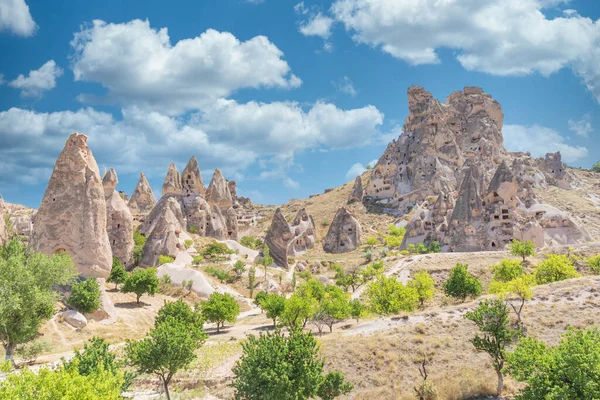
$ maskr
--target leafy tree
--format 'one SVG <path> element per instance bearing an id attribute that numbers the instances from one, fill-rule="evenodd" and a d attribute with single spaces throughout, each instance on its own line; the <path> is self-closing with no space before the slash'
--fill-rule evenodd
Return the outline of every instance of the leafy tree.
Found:
<path id="1" fill-rule="evenodd" d="M 345 320 L 350 316 L 351 310 L 347 294 L 338 287 L 329 285 L 325 287 L 325 294 L 322 296 L 317 313 L 317 318 L 329 327 L 330 332 L 332 332 L 333 326 L 334 323 Z"/>
<path id="2" fill-rule="evenodd" d="M 600 172 L 600 161 L 593 165 L 593 166 L 591 170 L 594 172 Z"/>
<path id="3" fill-rule="evenodd" d="M 235 390 L 235 398 L 239 400 L 304 400 L 312 398 L 316 395 L 330 396 L 348 392 L 351 388 L 337 376 L 323 377 L 323 363 L 318 354 L 318 345 L 312 333 L 305 333 L 298 329 L 292 329 L 288 336 L 278 330 L 266 334 L 261 332 L 259 337 L 249 336 L 243 346 L 243 354 L 233 369 L 235 378 L 232 384 Z M 324 384 L 323 389 L 319 392 L 320 387 Z M 333 397 L 322 397 L 328 399 Z"/>
<path id="4" fill-rule="evenodd" d="M 345 380 L 344 375 L 338 371 L 334 371 L 327 374 L 323 379 L 317 391 L 317 395 L 324 400 L 331 400 L 342 395 L 348 394 L 353 389 L 353 385 Z"/>
<path id="5" fill-rule="evenodd" d="M 52 289 L 57 285 L 69 284 L 77 273 L 70 257 L 66 254 L 57 254 L 50 256 L 32 251 L 17 239 L 12 239 L 0 248 L 0 340 L 6 352 L 6 359 L 11 361 L 17 345 L 27 343 L 35 338 L 42 323 L 50 318 L 55 312 L 55 304 L 58 298 L 58 293 Z"/>
<path id="6" fill-rule="evenodd" d="M 221 294 L 223 293 L 213 292 L 210 296 L 207 301 L 201 303 L 201 311 L 205 320 L 209 322 L 213 322 L 217 324 L 217 333 L 219 333 L 221 328 L 226 321 L 231 323 L 235 322 L 240 312 L 239 305 L 231 295 L 227 293 Z"/>
<path id="7" fill-rule="evenodd" d="M 522 275 L 508 282 L 494 281 L 491 282 L 488 290 L 490 294 L 496 294 L 500 299 L 504 299 L 511 307 L 517 316 L 517 325 L 520 331 L 524 332 L 524 327 L 521 316 L 526 300 L 530 300 L 533 296 L 533 292 L 532 288 L 535 284 L 535 276 L 531 275 Z"/>
<path id="8" fill-rule="evenodd" d="M 243 236 L 240 241 L 240 244 L 251 249 L 259 249 L 263 244 L 262 240 L 258 238 L 246 236 Z"/>
<path id="9" fill-rule="evenodd" d="M 354 320 L 355 318 L 358 324 L 359 320 L 359 319 L 365 315 L 367 310 L 366 306 L 358 299 L 353 299 L 349 302 L 350 308 L 350 315 Z"/>
<path id="10" fill-rule="evenodd" d="M 546 259 L 537 266 L 535 274 L 536 278 L 538 284 L 544 284 L 568 279 L 575 278 L 580 276 L 575 269 L 570 259 L 566 255 L 549 254 Z"/>
<path id="11" fill-rule="evenodd" d="M 522 257 L 523 262 L 526 262 L 526 257 L 531 256 L 535 256 L 534 248 L 535 246 L 532 241 L 521 241 L 514 239 L 509 246 L 512 254 L 516 256 Z"/>
<path id="12" fill-rule="evenodd" d="M 3 382 L 0 382 L 0 399 L 41 400 L 73 399 L 98 400 L 122 400 L 121 389 L 123 382 L 123 376 L 120 372 L 115 374 L 102 368 L 89 375 L 81 375 L 76 367 L 68 369 L 60 366 L 53 370 L 44 367 L 35 372 L 27 368 L 23 369 L 20 373 L 8 374 Z"/>
<path id="13" fill-rule="evenodd" d="M 415 274 L 413 280 L 408 282 L 408 286 L 412 287 L 416 289 L 421 306 L 424 306 L 425 301 L 430 300 L 433 296 L 435 292 L 435 283 L 433 279 L 427 271 L 422 270 Z"/>
<path id="14" fill-rule="evenodd" d="M 427 252 L 430 253 L 440 253 L 442 249 L 441 245 L 439 242 L 435 241 L 431 241 L 427 246 Z"/>
<path id="15" fill-rule="evenodd" d="M 254 297 L 253 296 L 253 294 L 256 283 L 256 270 L 254 266 L 249 267 L 248 278 L 249 284 L 250 298 Z"/>
<path id="16" fill-rule="evenodd" d="M 151 330 L 146 337 L 138 341 L 127 341 L 125 352 L 129 363 L 137 368 L 138 373 L 148 373 L 157 375 L 162 381 L 167 399 L 170 399 L 168 386 L 175 373 L 189 366 L 196 357 L 195 353 L 201 346 L 207 337 L 201 328 L 194 324 L 187 323 L 185 320 L 168 316 Z"/>
<path id="17" fill-rule="evenodd" d="M 261 292 L 257 293 L 254 299 L 254 304 L 258 307 L 264 312 L 263 305 L 263 303 L 269 295 L 266 291 L 259 291 Z"/>
<path id="18" fill-rule="evenodd" d="M 149 268 L 145 269 L 137 269 L 129 274 L 121 290 L 123 293 L 136 293 L 136 300 L 137 304 L 140 304 L 140 299 L 143 294 L 147 294 L 151 296 L 157 293 L 159 282 L 155 268 Z"/>
<path id="19" fill-rule="evenodd" d="M 107 282 L 115 284 L 115 289 L 117 289 L 119 284 L 123 284 L 126 280 L 127 276 L 127 273 L 119 259 L 113 256 L 113 262 L 111 272 L 107 280 Z"/>
<path id="20" fill-rule="evenodd" d="M 209 244 L 203 249 L 202 255 L 206 258 L 214 258 L 223 257 L 224 255 L 236 253 L 231 249 L 224 243 L 214 242 Z"/>
<path id="21" fill-rule="evenodd" d="M 245 272 L 246 268 L 245 264 L 240 260 L 239 260 L 234 263 L 233 268 L 234 273 L 237 279 L 241 278 L 242 274 Z"/>
<path id="22" fill-rule="evenodd" d="M 71 294 L 67 299 L 67 303 L 81 312 L 86 313 L 94 313 L 100 306 L 100 298 L 101 292 L 99 284 L 95 278 L 88 278 L 72 285 Z"/>
<path id="23" fill-rule="evenodd" d="M 274 294 L 267 294 L 261 302 L 261 307 L 266 313 L 267 318 L 272 319 L 275 329 L 277 326 L 277 320 L 283 313 L 285 309 L 286 300 L 285 296 Z"/>
<path id="24" fill-rule="evenodd" d="M 139 230 L 135 230 L 133 233 L 134 245 L 133 254 L 133 258 L 136 265 L 138 265 L 142 257 L 143 253 L 143 248 L 145 244 L 146 240 L 146 238 Z"/>
<path id="25" fill-rule="evenodd" d="M 595 274 L 600 274 L 600 255 L 596 255 L 596 256 L 586 259 L 586 261 L 591 271 Z"/>
<path id="26" fill-rule="evenodd" d="M 312 297 L 300 294 L 297 289 L 297 291 L 293 293 L 291 297 L 286 301 L 284 311 L 280 318 L 283 324 L 291 328 L 297 328 L 305 325 L 309 318 L 313 316 L 316 311 L 318 305 L 318 301 Z"/>
<path id="27" fill-rule="evenodd" d="M 387 277 L 382 274 L 377 277 L 375 281 L 369 284 L 366 291 L 367 302 L 374 313 L 385 315 L 396 314 L 402 311 L 413 311 L 417 306 L 419 302 L 419 296 L 417 290 L 412 287 L 406 286 L 397 280 L 395 276 Z"/>
<path id="28" fill-rule="evenodd" d="M 505 303 L 500 300 L 485 300 L 479 304 L 478 308 L 465 314 L 465 318 L 474 322 L 479 329 L 480 333 L 477 333 L 471 341 L 477 351 L 488 353 L 491 358 L 492 364 L 497 374 L 498 380 L 497 393 L 499 397 L 503 389 L 503 371 L 506 358 L 506 348 L 514 342 L 518 336 L 517 332 L 510 328 L 508 314 L 508 310 Z"/>
<path id="29" fill-rule="evenodd" d="M 577 330 L 570 328 L 568 332 L 562 336 L 559 346 L 549 347 L 542 343 L 531 338 L 526 338 L 520 341 L 514 352 L 508 355 L 506 368 L 509 374 L 518 381 L 527 384 L 516 397 L 521 400 L 529 400 L 596 399 L 600 399 L 600 331 L 598 327 L 590 327 L 584 330 Z"/>
<path id="30" fill-rule="evenodd" d="M 503 282 L 507 282 L 512 280 L 524 274 L 524 268 L 518 260 L 510 259 L 503 259 L 499 264 L 492 267 L 491 269 L 494 274 L 493 279 L 497 281 Z"/>
<path id="31" fill-rule="evenodd" d="M 182 300 L 180 299 L 174 302 L 165 302 L 159 311 L 155 319 L 155 327 L 162 323 L 172 319 L 182 322 L 195 328 L 199 331 L 203 330 L 204 319 L 199 309 L 197 308 L 193 309 Z"/>
<path id="32" fill-rule="evenodd" d="M 459 263 L 455 267 L 451 269 L 449 278 L 443 285 L 445 293 L 449 296 L 460 299 L 461 301 L 465 301 L 467 297 L 476 297 L 480 295 L 482 290 L 482 286 L 480 280 L 472 275 L 467 271 L 468 265 Z"/>
<path id="33" fill-rule="evenodd" d="M 264 266 L 265 283 L 267 280 L 267 267 L 273 263 L 274 261 L 273 257 L 270 256 L 270 251 L 269 247 L 265 243 L 263 250 L 263 256 L 260 260 L 260 264 Z"/>

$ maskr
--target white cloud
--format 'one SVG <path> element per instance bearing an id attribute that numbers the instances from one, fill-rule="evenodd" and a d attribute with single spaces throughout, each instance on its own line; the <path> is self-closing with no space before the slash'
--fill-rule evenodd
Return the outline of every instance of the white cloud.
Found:
<path id="1" fill-rule="evenodd" d="M 553 129 L 537 125 L 528 126 L 518 125 L 504 125 L 503 129 L 504 143 L 507 150 L 518 152 L 531 152 L 532 156 L 537 157 L 544 157 L 546 153 L 560 151 L 564 161 L 569 162 L 573 162 L 585 158 L 588 154 L 587 148 L 580 146 L 573 146 L 566 143 L 566 139 Z"/>
<path id="2" fill-rule="evenodd" d="M 298 190 L 300 187 L 300 183 L 288 177 L 285 177 L 283 181 L 284 186 L 290 189 L 294 190 Z"/>
<path id="3" fill-rule="evenodd" d="M 346 174 L 346 179 L 349 180 L 355 179 L 358 176 L 367 171 L 367 166 L 370 166 L 372 168 L 377 164 L 378 160 L 376 159 L 368 163 L 364 166 L 360 163 L 356 163 L 352 165 Z"/>
<path id="4" fill-rule="evenodd" d="M 264 36 L 257 36 L 244 42 L 239 41 L 233 34 L 209 29 L 198 37 L 182 40 L 172 45 L 166 27 L 158 30 L 151 27 L 148 21 L 134 20 L 127 23 L 116 24 L 95 20 L 92 25 L 77 32 L 71 44 L 75 52 L 72 57 L 75 80 L 97 82 L 109 89 L 108 100 L 127 105 L 134 104 L 173 114 L 177 114 L 193 109 L 198 109 L 220 97 L 227 96 L 242 88 L 294 88 L 301 85 L 301 80 L 290 72 L 290 68 L 279 49 Z M 92 101 L 93 97 L 83 95 L 79 97 L 83 101 Z"/>
<path id="5" fill-rule="evenodd" d="M 305 6 L 303 1 L 294 6 L 294 10 L 297 14 L 301 15 L 305 15 L 309 13 L 309 11 Z"/>
<path id="6" fill-rule="evenodd" d="M 63 70 L 58 66 L 57 66 L 54 60 L 49 60 L 37 70 L 31 70 L 26 78 L 22 73 L 14 80 L 9 83 L 9 86 L 21 90 L 21 97 L 41 97 L 45 91 L 48 91 L 56 87 L 56 79 L 63 75 Z"/>
<path id="7" fill-rule="evenodd" d="M 332 18 L 325 16 L 320 12 L 310 17 L 307 22 L 301 23 L 299 30 L 303 35 L 308 36 L 318 36 L 324 39 L 328 39 L 331 34 L 331 28 L 334 21 Z"/>
<path id="8" fill-rule="evenodd" d="M 353 82 L 346 76 L 344 76 L 344 77 L 341 81 L 337 82 L 332 82 L 332 83 L 336 88 L 336 89 L 345 94 L 347 94 L 353 97 L 357 95 L 357 92 L 353 85 Z"/>
<path id="9" fill-rule="evenodd" d="M 568 122 L 569 129 L 573 132 L 578 136 L 586 138 L 589 138 L 590 134 L 593 132 L 593 128 L 591 124 L 591 117 L 589 114 L 585 114 L 580 120 L 576 121 L 569 119 Z"/>
<path id="10" fill-rule="evenodd" d="M 542 11 L 544 7 L 557 6 L 562 1 L 518 0 L 463 0 L 459 1 L 439 0 L 336 0 L 331 9 L 333 16 L 344 24 L 356 42 L 378 47 L 393 56 L 414 65 L 440 63 L 437 50 L 444 48 L 454 49 L 458 60 L 466 69 L 484 72 L 496 75 L 524 75 L 537 72 L 547 76 L 565 67 L 571 67 L 600 102 L 600 71 L 597 67 L 600 62 L 600 20 L 594 21 L 574 13 L 548 20 Z"/>
<path id="11" fill-rule="evenodd" d="M 0 0 L 0 31 L 9 31 L 16 35 L 27 37 L 32 35 L 37 31 L 37 26 L 32 17 L 29 10 L 29 7 L 24 0 Z"/>

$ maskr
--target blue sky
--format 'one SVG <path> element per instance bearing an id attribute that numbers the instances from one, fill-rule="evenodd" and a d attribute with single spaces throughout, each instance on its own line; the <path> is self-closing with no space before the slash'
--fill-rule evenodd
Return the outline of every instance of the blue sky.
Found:
<path id="1" fill-rule="evenodd" d="M 348 182 L 366 164 L 379 157 L 391 139 L 399 135 L 407 110 L 406 89 L 413 84 L 421 85 L 441 99 L 465 86 L 480 86 L 501 103 L 505 116 L 505 146 L 512 151 L 530 150 L 536 156 L 560 149 L 569 165 L 588 167 L 600 159 L 598 132 L 600 119 L 600 2 L 596 0 L 459 0 L 442 2 L 435 0 L 338 0 L 330 2 L 267 0 L 144 1 L 130 0 L 80 1 L 0 0 L 0 192 L 7 201 L 38 207 L 57 156 L 71 131 L 86 133 L 101 170 L 115 166 L 120 180 L 119 189 L 131 193 L 142 170 L 158 192 L 171 160 L 182 170 L 191 155 L 197 156 L 207 186 L 215 167 L 221 168 L 227 178 L 238 181 L 238 192 L 258 202 L 278 204 Z"/>

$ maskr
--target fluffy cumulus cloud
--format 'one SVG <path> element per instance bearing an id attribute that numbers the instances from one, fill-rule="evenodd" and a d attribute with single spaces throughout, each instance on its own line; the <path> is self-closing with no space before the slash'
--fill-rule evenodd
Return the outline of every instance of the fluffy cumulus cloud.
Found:
<path id="1" fill-rule="evenodd" d="M 512 151 L 529 152 L 536 157 L 543 157 L 546 153 L 560 151 L 564 161 L 569 162 L 574 162 L 587 157 L 588 151 L 585 147 L 579 146 L 574 146 L 567 143 L 568 139 L 562 136 L 557 132 L 550 128 L 537 125 L 528 126 L 518 125 L 504 125 L 503 129 L 504 143 L 507 150 Z"/>
<path id="2" fill-rule="evenodd" d="M 355 41 L 377 47 L 395 57 L 414 65 L 440 63 L 437 50 L 447 48 L 456 50 L 457 60 L 467 69 L 498 75 L 522 75 L 538 72 L 544 75 L 549 75 L 565 67 L 571 67 L 576 74 L 580 76 L 590 91 L 600 102 L 600 73 L 597 67 L 600 62 L 600 20 L 594 21 L 575 12 L 563 13 L 562 17 L 548 19 L 543 12 L 545 7 L 555 7 L 565 2 L 554 0 L 461 0 L 451 1 L 429 0 L 336 0 L 331 8 L 332 15 L 352 34 Z"/>
<path id="3" fill-rule="evenodd" d="M 37 26 L 32 17 L 28 6 L 24 0 L 0 0 L 0 31 L 8 31 L 16 35 L 27 37 L 32 35 L 37 31 Z"/>
<path id="4" fill-rule="evenodd" d="M 307 110 L 294 103 L 275 103 L 265 104 L 253 102 L 242 104 L 229 100 L 220 100 L 213 107 L 186 117 L 176 117 L 134 106 L 122 109 L 122 118 L 116 119 L 110 114 L 87 108 L 74 112 L 68 111 L 44 113 L 15 108 L 0 113 L 0 142 L 4 143 L 0 150 L 0 185 L 14 183 L 17 179 L 31 184 L 43 181 L 49 177 L 55 159 L 64 145 L 67 135 L 74 131 L 81 131 L 89 136 L 89 143 L 101 167 L 115 167 L 119 173 L 136 173 L 142 170 L 150 176 L 163 176 L 170 161 L 184 162 L 195 154 L 205 168 L 217 166 L 229 174 L 242 171 L 253 163 L 262 161 L 263 171 L 260 178 L 280 179 L 285 186 L 293 189 L 298 187 L 298 183 L 289 178 L 287 173 L 294 164 L 294 154 L 300 151 L 321 146 L 340 148 L 376 140 L 383 115 L 374 107 L 370 106 L 359 109 L 343 110 L 331 104 L 318 102 Z"/>
<path id="5" fill-rule="evenodd" d="M 293 74 L 281 51 L 264 36 L 257 36 L 243 43 L 230 33 L 210 29 L 198 36 L 172 44 L 166 28 L 154 29 L 148 21 L 135 20 L 125 23 L 117 24 L 96 20 L 93 24 L 76 33 L 72 42 L 73 53 L 72 57 L 75 80 L 98 82 L 109 90 L 107 100 L 123 104 L 134 104 L 159 110 L 173 115 L 192 109 L 198 109 L 220 97 L 224 97 L 242 88 L 294 88 L 301 85 L 301 80 Z M 83 94 L 79 100 L 86 101 L 97 100 Z"/>
<path id="6" fill-rule="evenodd" d="M 575 120 L 569 119 L 568 122 L 569 129 L 573 132 L 578 136 L 585 138 L 589 138 L 590 134 L 594 131 L 591 122 L 591 117 L 588 113 L 579 120 Z"/>
<path id="7" fill-rule="evenodd" d="M 328 39 L 331 34 L 331 28 L 334 21 L 333 19 L 324 15 L 320 11 L 318 13 L 310 17 L 309 20 L 301 24 L 299 30 L 303 35 L 308 36 L 318 36 L 324 39 Z"/>
<path id="8" fill-rule="evenodd" d="M 43 93 L 56 87 L 56 79 L 63 74 L 63 70 L 56 64 L 54 60 L 50 60 L 40 67 L 39 69 L 30 71 L 28 76 L 20 75 L 8 84 L 12 87 L 21 90 L 21 97 L 41 97 Z"/>
<path id="9" fill-rule="evenodd" d="M 356 178 L 358 176 L 367 171 L 367 166 L 371 168 L 372 168 L 377 164 L 378 160 L 376 159 L 368 163 L 364 166 L 360 163 L 356 163 L 351 166 L 347 172 L 345 176 L 347 180 L 351 180 Z"/>

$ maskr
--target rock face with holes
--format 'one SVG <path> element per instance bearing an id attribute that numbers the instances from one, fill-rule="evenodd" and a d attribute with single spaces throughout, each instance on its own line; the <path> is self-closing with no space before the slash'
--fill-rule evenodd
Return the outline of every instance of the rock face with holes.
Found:
<path id="1" fill-rule="evenodd" d="M 170 195 L 174 194 L 177 195 L 181 195 L 183 190 L 182 185 L 182 181 L 180 172 L 177 169 L 174 163 L 170 163 L 162 188 L 162 196 Z"/>
<path id="2" fill-rule="evenodd" d="M 97 164 L 87 144 L 87 136 L 74 132 L 68 139 L 64 148 L 56 162 L 40 207 L 34 218 L 34 227 L 30 243 L 35 250 L 48 254 L 66 251 L 73 260 L 81 276 L 107 278 L 112 266 L 112 252 L 106 227 L 107 223 L 105 195 Z"/>
<path id="3" fill-rule="evenodd" d="M 156 199 L 148 181 L 143 172 L 140 174 L 140 178 L 129 200 L 128 205 L 130 209 L 133 213 L 140 213 L 144 214 L 150 212 L 156 203 Z"/>
<path id="4" fill-rule="evenodd" d="M 220 170 L 217 168 L 214 172 L 212 179 L 207 189 L 206 194 L 206 199 L 211 205 L 215 205 L 221 209 L 224 212 L 229 208 L 233 206 L 233 201 L 231 193 L 228 184 L 226 180 L 223 176 Z"/>
<path id="5" fill-rule="evenodd" d="M 188 162 L 181 176 L 182 182 L 183 195 L 198 194 L 196 195 L 204 196 L 206 189 L 203 184 L 201 173 L 198 164 L 197 159 L 193 155 Z"/>
<path id="6" fill-rule="evenodd" d="M 503 114 L 500 105 L 480 88 L 468 87 L 452 93 L 443 104 L 422 88 L 413 85 L 408 91 L 410 113 L 399 138 L 390 143 L 372 173 L 363 201 L 369 209 L 399 215 L 415 210 L 408 225 L 403 247 L 420 242 L 439 241 L 445 251 L 472 251 L 504 249 L 514 238 L 532 240 L 539 246 L 547 244 L 565 244 L 589 240 L 589 235 L 573 218 L 539 205 L 534 195 L 534 188 L 546 188 L 549 184 L 568 189 L 573 178 L 562 161 L 560 153 L 549 153 L 542 159 L 535 159 L 528 153 L 511 153 L 504 150 L 502 134 Z"/>
<path id="7" fill-rule="evenodd" d="M 290 256 L 295 256 L 303 254 L 308 250 L 314 248 L 315 244 L 315 226 L 313 218 L 308 214 L 303 207 L 297 214 L 290 224 L 290 229 L 293 234 L 293 237 L 288 246 L 287 255 Z"/>
<path id="8" fill-rule="evenodd" d="M 103 183 L 106 206 L 107 220 L 107 230 L 112 251 L 114 257 L 118 258 L 124 266 L 128 267 L 132 265 L 133 261 L 132 253 L 134 245 L 133 236 L 133 220 L 132 215 L 127 205 L 121 196 L 115 189 L 118 184 L 118 178 L 115 170 L 112 168 L 104 175 L 102 183 Z"/>
<path id="9" fill-rule="evenodd" d="M 348 200 L 348 204 L 350 204 L 356 202 L 361 202 L 363 198 L 363 189 L 362 180 L 360 176 L 357 176 L 354 182 L 354 184 Z"/>
<path id="10" fill-rule="evenodd" d="M 227 238 L 233 240 L 238 240 L 238 215 L 236 211 L 232 206 L 225 212 L 224 218 L 225 216 L 227 231 Z"/>
<path id="11" fill-rule="evenodd" d="M 273 217 L 271 225 L 264 242 L 269 248 L 271 257 L 274 259 L 274 263 L 279 267 L 288 269 L 288 247 L 294 236 L 293 232 L 279 208 L 278 208 Z"/>
<path id="12" fill-rule="evenodd" d="M 340 207 L 337 212 L 332 222 L 326 235 L 323 239 L 323 250 L 328 253 L 332 253 L 336 254 L 348 252 L 357 248 L 361 242 L 361 226 L 357 219 L 353 217 L 349 211 L 345 207 Z"/>

